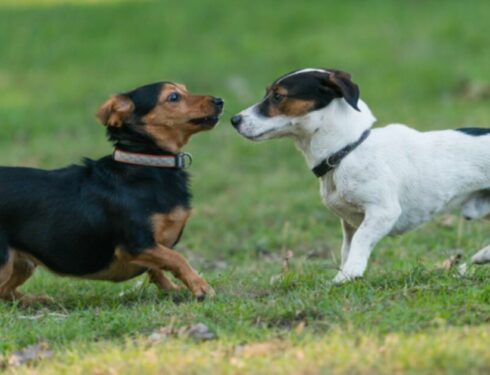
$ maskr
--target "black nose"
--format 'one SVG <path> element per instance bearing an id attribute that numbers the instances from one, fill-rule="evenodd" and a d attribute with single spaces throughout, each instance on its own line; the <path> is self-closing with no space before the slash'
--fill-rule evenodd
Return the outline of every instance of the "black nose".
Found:
<path id="1" fill-rule="evenodd" d="M 235 128 L 239 126 L 242 121 L 243 118 L 242 115 L 236 115 L 231 118 L 231 122 L 232 124 Z"/>
<path id="2" fill-rule="evenodd" d="M 213 98 L 212 100 L 215 105 L 220 108 L 222 108 L 224 104 L 224 103 L 223 99 L 219 98 Z"/>

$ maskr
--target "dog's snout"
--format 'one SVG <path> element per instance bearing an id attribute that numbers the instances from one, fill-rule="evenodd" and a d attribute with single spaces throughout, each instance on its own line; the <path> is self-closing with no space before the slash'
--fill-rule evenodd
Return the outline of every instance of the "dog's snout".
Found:
<path id="1" fill-rule="evenodd" d="M 216 97 L 212 98 L 212 100 L 213 104 L 219 108 L 222 108 L 224 106 L 224 102 L 222 98 L 217 98 Z"/>
<path id="2" fill-rule="evenodd" d="M 243 119 L 242 115 L 239 114 L 234 116 L 231 119 L 231 124 L 236 128 L 240 125 Z"/>

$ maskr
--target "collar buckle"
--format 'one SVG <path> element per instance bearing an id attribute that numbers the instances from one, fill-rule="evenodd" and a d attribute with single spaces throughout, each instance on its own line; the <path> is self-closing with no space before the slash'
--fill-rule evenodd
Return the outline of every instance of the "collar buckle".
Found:
<path id="1" fill-rule="evenodd" d="M 330 159 L 332 157 L 329 157 L 325 159 L 325 163 L 329 168 L 333 169 L 340 163 L 331 162 Z"/>
<path id="2" fill-rule="evenodd" d="M 192 155 L 189 153 L 184 152 L 176 154 L 175 159 L 175 167 L 181 169 L 185 169 L 189 168 L 192 164 L 193 160 Z"/>
<path id="3" fill-rule="evenodd" d="M 346 146 L 328 157 L 324 159 L 317 165 L 312 169 L 312 171 L 316 177 L 320 178 L 330 171 L 336 168 L 341 162 L 344 158 L 354 150 L 361 144 L 366 140 L 370 133 L 370 129 L 365 130 L 357 141 Z"/>

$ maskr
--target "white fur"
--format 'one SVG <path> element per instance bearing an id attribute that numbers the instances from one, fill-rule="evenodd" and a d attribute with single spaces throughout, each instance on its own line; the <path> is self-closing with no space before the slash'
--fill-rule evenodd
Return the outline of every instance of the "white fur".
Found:
<path id="1" fill-rule="evenodd" d="M 393 124 L 382 128 L 373 129 L 367 139 L 344 159 L 337 168 L 320 179 L 320 193 L 324 204 L 341 218 L 344 237 L 342 248 L 342 266 L 334 281 L 343 282 L 363 275 L 372 249 L 383 237 L 408 231 L 453 208 L 460 207 L 467 218 L 479 218 L 490 214 L 490 191 L 484 191 L 490 189 L 490 135 L 472 136 L 452 130 L 421 132 L 400 124 Z M 255 105 L 241 112 L 243 119 L 238 129 L 242 135 L 252 140 L 262 140 L 286 136 L 293 138 L 297 146 L 303 152 L 310 170 L 328 156 L 360 138 L 361 134 L 376 121 L 368 107 L 363 101 L 359 101 L 360 113 L 351 107 L 341 98 L 334 100 L 324 108 L 296 118 L 281 116 L 267 118 L 259 115 Z"/>
<path id="2" fill-rule="evenodd" d="M 490 246 L 487 246 L 479 251 L 479 252 L 472 257 L 472 263 L 477 264 L 481 264 L 490 263 Z"/>

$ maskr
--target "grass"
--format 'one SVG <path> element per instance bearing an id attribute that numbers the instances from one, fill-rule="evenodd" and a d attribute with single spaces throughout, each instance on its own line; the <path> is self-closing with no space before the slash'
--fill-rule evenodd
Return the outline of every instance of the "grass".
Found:
<path id="1" fill-rule="evenodd" d="M 81 358 L 78 352 L 70 351 L 64 354 L 62 358 L 56 360 L 55 364 L 42 365 L 34 370 L 25 370 L 18 373 L 56 372 L 80 374 L 93 373 L 179 373 L 192 374 L 215 373 L 231 374 L 336 373 L 364 373 L 387 374 L 410 372 L 421 374 L 433 374 L 435 368 L 438 373 L 476 373 L 480 369 L 488 369 L 488 346 L 484 344 L 490 339 L 489 329 L 478 329 L 473 327 L 461 331 L 453 328 L 435 329 L 423 333 L 405 334 L 393 333 L 381 338 L 371 334 L 360 336 L 357 332 L 333 330 L 327 339 L 309 335 L 299 341 L 291 340 L 275 340 L 264 343 L 246 344 L 235 342 L 213 342 L 200 344 L 197 350 L 194 344 L 173 339 L 157 346 L 150 347 L 144 342 L 127 342 L 120 348 L 109 348 L 95 344 L 91 351 Z"/>
<path id="2" fill-rule="evenodd" d="M 382 124 L 397 121 L 422 129 L 489 125 L 489 99 L 467 96 L 460 88 L 463 81 L 475 86 L 488 82 L 490 24 L 486 21 L 490 4 L 483 0 L 467 4 L 456 1 L 397 2 L 393 1 L 337 2 L 229 2 L 108 1 L 0 0 L 0 160 L 2 165 L 23 165 L 53 168 L 76 162 L 83 156 L 97 157 L 111 152 L 102 128 L 94 120 L 95 109 L 109 94 L 161 79 L 184 81 L 191 90 L 225 97 L 225 119 L 215 131 L 197 136 L 188 147 L 195 159 L 192 169 L 195 212 L 179 248 L 213 285 L 219 294 L 215 300 L 196 303 L 186 291 L 170 297 L 137 280 L 116 284 L 58 278 L 40 270 L 22 289 L 29 293 L 47 293 L 56 297 L 55 306 L 26 308 L 0 303 L 0 352 L 4 357 L 43 338 L 54 352 L 54 358 L 9 371 L 20 373 L 399 373 L 482 373 L 490 370 L 490 267 L 471 269 L 466 277 L 435 269 L 437 264 L 461 247 L 466 258 L 489 242 L 489 222 L 467 223 L 457 218 L 451 225 L 435 222 L 403 236 L 386 239 L 376 247 L 365 279 L 340 287 L 331 287 L 327 282 L 335 275 L 341 238 L 339 222 L 320 202 L 317 182 L 292 144 L 284 140 L 252 145 L 236 135 L 226 119 L 261 96 L 265 85 L 281 73 L 303 66 L 337 67 L 352 72 L 365 100 Z M 210 343 L 197 343 L 186 337 L 172 337 L 160 344 L 151 344 L 147 338 L 155 329 L 170 325 L 181 328 L 200 322 L 207 324 L 219 337 Z M 281 256 L 289 249 L 295 252 L 288 271 L 283 274 Z M 271 278 L 280 273 L 281 277 L 271 285 Z"/>

